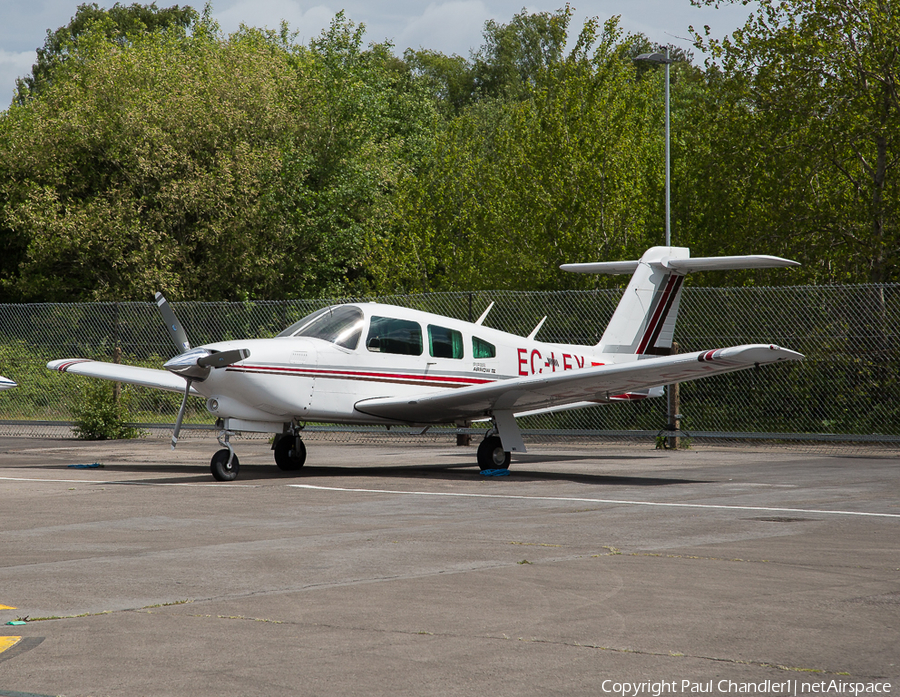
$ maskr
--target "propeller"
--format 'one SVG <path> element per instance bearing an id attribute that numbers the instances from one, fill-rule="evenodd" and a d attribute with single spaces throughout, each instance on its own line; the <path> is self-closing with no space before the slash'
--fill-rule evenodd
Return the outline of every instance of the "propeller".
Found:
<path id="1" fill-rule="evenodd" d="M 208 376 L 211 369 L 223 368 L 247 358 L 251 353 L 246 349 L 233 349 L 222 351 L 205 348 L 192 349 L 186 334 L 165 297 L 158 291 L 155 296 L 158 308 L 166 324 L 170 337 L 180 353 L 165 363 L 164 368 L 183 377 L 186 381 L 185 391 L 177 417 L 171 441 L 173 451 L 176 447 L 193 381 L 204 381 Z"/>
<path id="2" fill-rule="evenodd" d="M 160 312 L 167 326 L 169 334 L 177 349 L 181 353 L 185 353 L 191 349 L 186 333 L 177 319 L 167 300 L 162 293 L 156 292 L 155 298 Z"/>
<path id="3" fill-rule="evenodd" d="M 198 360 L 196 365 L 206 368 L 219 368 L 226 367 L 232 364 L 249 357 L 250 353 L 249 349 L 233 349 L 224 351 L 214 352 L 209 355 Z"/>

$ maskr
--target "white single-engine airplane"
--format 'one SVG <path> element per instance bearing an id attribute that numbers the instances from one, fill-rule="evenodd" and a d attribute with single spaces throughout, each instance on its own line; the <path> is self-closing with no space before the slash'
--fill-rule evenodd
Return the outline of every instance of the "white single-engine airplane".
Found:
<path id="1" fill-rule="evenodd" d="M 210 468 L 217 481 L 234 480 L 240 464 L 228 438 L 236 432 L 274 433 L 274 460 L 282 471 L 297 471 L 305 464 L 306 452 L 300 433 L 307 422 L 423 426 L 452 423 L 465 427 L 482 420 L 493 424 L 476 452 L 481 470 L 508 468 L 511 453 L 526 451 L 515 417 L 663 395 L 663 386 L 782 361 L 803 359 L 801 354 L 773 345 L 747 345 L 669 356 L 684 277 L 690 271 L 796 266 L 796 262 L 766 255 L 690 258 L 688 248 L 654 246 L 637 261 L 562 265 L 564 271 L 633 275 L 598 345 L 590 346 L 546 343 L 535 339 L 543 321 L 526 338 L 482 326 L 489 309 L 474 323 L 405 308 L 375 303 L 355 303 L 326 307 L 296 322 L 274 338 L 219 342 L 192 348 L 166 300 L 158 292 L 157 303 L 180 353 L 158 370 L 83 359 L 56 360 L 47 364 L 50 369 L 183 393 L 184 397 L 174 428 L 172 447 L 176 445 L 188 396 L 202 396 L 220 428 L 219 443 L 224 447 L 213 455 Z"/>
<path id="2" fill-rule="evenodd" d="M 16 387 L 17 387 L 17 383 L 3 376 L 0 376 L 0 390 L 10 389 Z"/>

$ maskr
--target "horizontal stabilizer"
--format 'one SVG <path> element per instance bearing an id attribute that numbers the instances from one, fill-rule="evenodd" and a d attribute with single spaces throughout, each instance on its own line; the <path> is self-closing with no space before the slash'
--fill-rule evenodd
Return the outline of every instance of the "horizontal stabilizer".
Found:
<path id="1" fill-rule="evenodd" d="M 757 255 L 706 257 L 691 257 L 687 247 L 654 247 L 647 250 L 638 261 L 625 261 L 565 264 L 559 268 L 570 272 L 596 274 L 632 274 L 628 285 L 597 346 L 602 353 L 644 356 L 670 354 L 684 279 L 687 273 L 695 271 L 755 269 L 799 266 L 797 262 L 769 255 Z"/>
<path id="2" fill-rule="evenodd" d="M 668 268 L 680 273 L 686 273 L 694 271 L 725 270 L 754 269 L 788 267 L 800 266 L 799 262 L 769 255 L 746 255 L 742 256 L 702 257 L 669 260 L 662 263 Z"/>
<path id="3" fill-rule="evenodd" d="M 638 267 L 640 261 L 620 261 L 616 262 L 575 263 L 561 265 L 560 269 L 568 272 L 598 274 L 616 275 L 633 273 Z"/>
<path id="4" fill-rule="evenodd" d="M 683 274 L 696 271 L 754 269 L 800 266 L 799 262 L 768 255 L 746 255 L 736 256 L 681 258 L 662 258 L 657 261 L 645 262 L 653 266 Z M 559 266 L 562 270 L 576 273 L 607 274 L 611 275 L 633 273 L 641 262 L 637 261 L 581 263 L 566 264 Z"/>

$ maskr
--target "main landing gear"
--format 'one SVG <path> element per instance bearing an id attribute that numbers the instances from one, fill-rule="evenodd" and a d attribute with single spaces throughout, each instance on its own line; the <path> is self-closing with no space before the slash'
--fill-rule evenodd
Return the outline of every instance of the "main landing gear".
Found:
<path id="1" fill-rule="evenodd" d="M 511 453 L 504 451 L 501 439 L 496 433 L 496 431 L 490 431 L 479 445 L 477 451 L 477 461 L 479 466 L 482 471 L 494 469 L 508 469 L 511 459 Z"/>
<path id="2" fill-rule="evenodd" d="M 306 458 L 306 448 L 300 436 L 299 430 L 294 431 L 277 435 L 273 443 L 274 459 L 279 469 L 286 472 L 295 472 L 299 470 L 304 466 Z"/>

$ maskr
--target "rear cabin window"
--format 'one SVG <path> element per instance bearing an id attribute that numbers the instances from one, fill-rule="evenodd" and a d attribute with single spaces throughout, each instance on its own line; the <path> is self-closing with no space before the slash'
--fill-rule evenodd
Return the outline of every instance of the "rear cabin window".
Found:
<path id="1" fill-rule="evenodd" d="M 434 325 L 428 325 L 428 333 L 430 356 L 435 357 L 457 359 L 463 359 L 463 339 L 462 334 L 458 331 Z"/>
<path id="2" fill-rule="evenodd" d="M 406 355 L 421 355 L 423 351 L 423 343 L 421 327 L 417 322 L 391 318 L 372 316 L 366 342 L 366 346 L 369 351 L 375 352 Z"/>
<path id="3" fill-rule="evenodd" d="M 474 359 L 492 358 L 496 357 L 496 349 L 494 345 L 477 337 L 473 337 L 473 355 Z"/>

